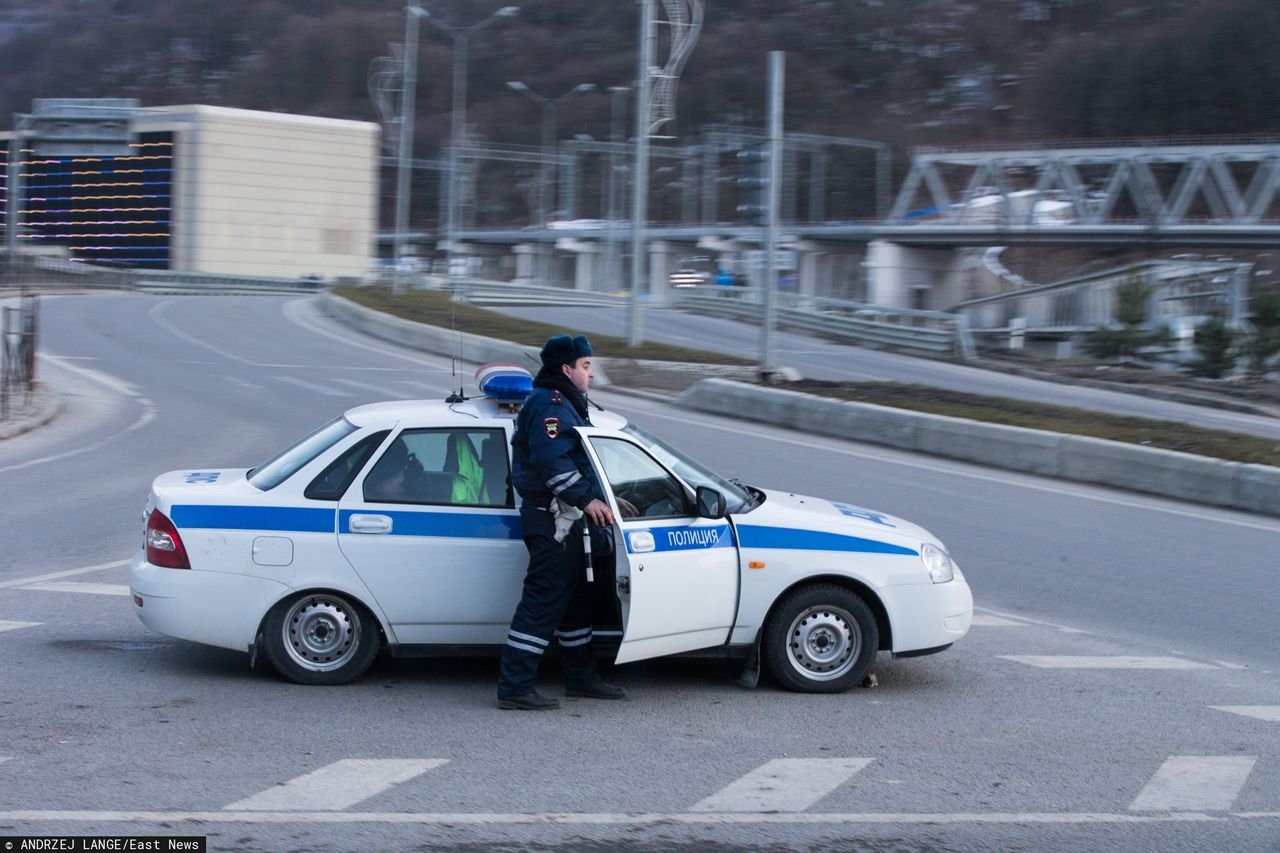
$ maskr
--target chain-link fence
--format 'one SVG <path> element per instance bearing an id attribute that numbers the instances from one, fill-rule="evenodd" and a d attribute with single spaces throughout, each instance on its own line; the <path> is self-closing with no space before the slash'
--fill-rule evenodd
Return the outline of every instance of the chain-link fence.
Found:
<path id="1" fill-rule="evenodd" d="M 22 295 L 16 307 L 4 306 L 2 313 L 2 345 L 0 349 L 0 420 L 7 419 L 31 405 L 35 384 L 35 358 L 39 308 L 38 297 L 31 295 Z"/>

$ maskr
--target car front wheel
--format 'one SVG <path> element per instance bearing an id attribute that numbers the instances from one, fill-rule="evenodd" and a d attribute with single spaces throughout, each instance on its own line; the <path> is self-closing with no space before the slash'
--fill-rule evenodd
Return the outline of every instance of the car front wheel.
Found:
<path id="1" fill-rule="evenodd" d="M 264 653 L 273 666 L 284 678 L 300 684 L 329 685 L 346 683 L 360 675 L 370 666 L 379 649 L 379 633 L 371 615 L 358 604 L 342 595 L 327 593 L 303 593 L 282 601 L 272 610 L 265 621 L 263 636 Z"/>
<path id="2" fill-rule="evenodd" d="M 766 624 L 762 645 L 768 669 L 787 689 L 803 692 L 832 693 L 845 691 L 864 680 L 874 661 L 879 645 L 878 629 L 874 616 L 865 601 L 854 592 L 834 584 L 814 584 L 793 590 L 784 596 Z"/>

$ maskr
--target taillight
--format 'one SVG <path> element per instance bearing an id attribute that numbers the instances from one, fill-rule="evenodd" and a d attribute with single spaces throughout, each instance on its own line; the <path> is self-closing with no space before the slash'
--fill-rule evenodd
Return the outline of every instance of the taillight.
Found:
<path id="1" fill-rule="evenodd" d="M 149 563 L 156 566 L 178 569 L 191 569 L 184 546 L 176 528 L 168 517 L 158 509 L 154 509 L 148 518 L 145 532 L 146 558 Z"/>

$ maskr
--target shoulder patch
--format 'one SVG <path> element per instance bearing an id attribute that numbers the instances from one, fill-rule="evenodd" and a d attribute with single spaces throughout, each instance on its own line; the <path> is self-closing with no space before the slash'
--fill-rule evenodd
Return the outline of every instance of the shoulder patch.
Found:
<path id="1" fill-rule="evenodd" d="M 558 390 L 552 389 L 549 398 L 550 404 L 558 405 L 563 402 L 562 392 Z"/>
<path id="2" fill-rule="evenodd" d="M 544 426 L 545 432 L 548 437 L 553 439 L 558 436 L 560 424 L 558 418 L 554 417 L 549 417 L 544 420 Z"/>

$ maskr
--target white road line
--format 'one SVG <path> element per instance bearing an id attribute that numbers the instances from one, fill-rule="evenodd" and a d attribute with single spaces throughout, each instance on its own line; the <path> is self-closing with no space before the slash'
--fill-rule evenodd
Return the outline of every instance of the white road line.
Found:
<path id="1" fill-rule="evenodd" d="M 19 589 L 36 591 L 128 596 L 130 594 L 128 584 L 104 584 L 80 582 L 68 582 L 50 581 L 20 586 Z"/>
<path id="2" fill-rule="evenodd" d="M 343 759 L 227 806 L 224 811 L 264 811 L 341 810 L 381 793 L 394 785 L 411 779 L 429 770 L 447 763 L 448 759 Z"/>
<path id="3" fill-rule="evenodd" d="M 1179 658 L 1154 656 L 1021 656 L 998 655 L 999 658 L 1042 668 L 1097 669 L 1141 669 L 1186 670 L 1217 669 L 1214 665 Z"/>
<path id="4" fill-rule="evenodd" d="M 1127 499 L 1085 492 L 1078 489 L 1026 481 L 1012 477 L 978 473 L 954 467 L 963 464 L 979 464 L 935 458 L 920 462 L 887 456 L 885 452 L 907 454 L 912 451 L 885 448 L 875 452 L 864 452 L 828 445 L 820 449 L 856 458 L 981 481 L 1114 505 L 1275 533 L 1280 533 L 1280 525 L 1221 516 L 1230 510 L 1206 506 L 1199 510 L 1185 510 L 1163 506 L 1139 499 Z M 723 420 L 728 417 L 699 412 L 701 419 L 663 414 L 632 404 L 618 405 L 610 399 L 611 407 L 626 411 L 641 412 L 646 416 L 688 425 L 697 425 L 777 443 L 791 444 L 813 450 L 818 439 L 834 443 L 844 441 L 856 443 L 855 438 L 843 439 L 833 436 L 810 435 L 804 440 L 710 422 L 714 419 Z M 1032 478 L 1035 474 L 1011 472 L 1021 477 Z M 616 399 L 622 395 L 607 395 Z"/>
<path id="5" fill-rule="evenodd" d="M 971 626 L 978 627 L 1029 627 L 1030 623 L 1024 621 L 1012 619 L 994 615 L 975 612 L 971 621 Z"/>
<path id="6" fill-rule="evenodd" d="M 273 377 L 275 380 L 300 387 L 312 392 L 328 396 L 339 397 L 348 397 L 353 396 L 350 392 L 341 391 L 319 383 L 315 383 L 295 377 L 283 375 Z"/>
<path id="7" fill-rule="evenodd" d="M 372 384 L 359 380 L 340 378 L 334 377 L 330 381 L 334 382 L 358 389 L 363 392 L 372 394 L 371 393 L 375 392 L 389 400 L 403 400 L 406 396 L 402 390 L 395 390 L 382 386 Z"/>
<path id="8" fill-rule="evenodd" d="M 0 620 L 0 632 L 19 629 L 29 627 L 34 627 L 43 624 L 39 622 L 9 621 Z"/>
<path id="9" fill-rule="evenodd" d="M 252 366 L 258 366 L 251 360 L 239 355 L 220 348 L 214 345 L 197 339 L 179 329 L 162 316 L 165 309 L 174 303 L 174 300 L 168 300 L 157 303 L 150 309 L 149 315 L 156 324 L 176 337 L 190 344 L 207 350 L 233 361 Z"/>
<path id="10" fill-rule="evenodd" d="M 1064 633 L 1072 634 L 1087 635 L 1091 632 L 1058 623 L 1050 622 L 994 610 L 987 608 L 975 607 L 975 613 L 980 612 L 996 617 L 1029 624 L 1053 628 Z"/>
<path id="11" fill-rule="evenodd" d="M 127 427 L 110 434 L 96 442 L 60 453 L 34 459 L 0 468 L 0 473 L 22 469 L 83 454 L 97 450 L 124 434 L 141 428 L 156 418 L 158 409 L 151 400 L 138 394 L 131 385 L 108 374 L 84 368 L 75 367 L 58 358 L 39 352 L 37 358 L 60 369 L 79 374 L 86 378 L 135 401 L 141 410 L 137 419 Z"/>
<path id="12" fill-rule="evenodd" d="M 1234 705 L 1232 706 L 1209 706 L 1214 709 L 1230 713 L 1254 718 L 1267 722 L 1280 722 L 1280 706 L 1268 706 L 1258 705 L 1252 706 Z"/>
<path id="13" fill-rule="evenodd" d="M 871 758 L 827 758 L 789 759 L 771 760 L 691 807 L 692 812 L 802 812 L 831 792 L 872 762 Z"/>
<path id="14" fill-rule="evenodd" d="M 90 573 L 130 565 L 131 560 L 118 560 L 111 562 L 38 575 L 10 581 L 0 582 L 0 589 L 24 586 L 44 581 Z"/>
<path id="15" fill-rule="evenodd" d="M 645 827 L 668 825 L 731 825 L 754 824 L 795 825 L 887 825 L 1034 824 L 1063 825 L 1192 823 L 1229 823 L 1233 818 L 1271 820 L 1280 818 L 1280 813 L 1256 812 L 1221 815 L 1181 812 L 1146 814 L 1088 813 L 707 813 L 503 813 L 332 812 L 138 811 L 15 810 L 0 812 L 0 822 L 38 822 L 121 823 L 149 825 L 176 823 L 266 824 L 398 824 L 446 826 L 573 825 Z"/>
<path id="16" fill-rule="evenodd" d="M 339 342 L 346 346 L 359 348 L 386 356 L 410 362 L 421 367 L 427 372 L 445 372 L 446 368 L 439 367 L 438 361 L 434 363 L 427 358 L 411 355 L 388 348 L 367 344 L 355 338 L 361 333 L 348 330 L 347 335 L 339 334 L 323 327 L 312 319 L 303 315 L 307 312 L 314 312 L 313 297 L 282 302 L 281 310 L 285 317 L 296 325 L 313 333 Z"/>
<path id="17" fill-rule="evenodd" d="M 1256 757 L 1242 756 L 1172 756 L 1167 759 L 1129 807 L 1130 811 L 1228 811 L 1246 782 L 1256 762 Z"/>

